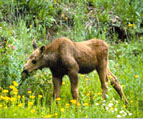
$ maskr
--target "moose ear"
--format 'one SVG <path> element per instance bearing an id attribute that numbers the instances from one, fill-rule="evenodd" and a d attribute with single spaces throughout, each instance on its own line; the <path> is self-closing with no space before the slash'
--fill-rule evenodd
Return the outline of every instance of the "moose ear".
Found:
<path id="1" fill-rule="evenodd" d="M 37 45 L 36 40 L 33 40 L 33 44 L 32 45 L 34 50 L 37 49 Z"/>
<path id="2" fill-rule="evenodd" d="M 40 49 L 40 51 L 42 54 L 45 49 L 45 46 L 41 46 Z"/>

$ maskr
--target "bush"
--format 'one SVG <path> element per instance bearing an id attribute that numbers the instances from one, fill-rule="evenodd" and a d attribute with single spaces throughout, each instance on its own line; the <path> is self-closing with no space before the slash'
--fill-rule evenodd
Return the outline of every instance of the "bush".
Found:
<path id="1" fill-rule="evenodd" d="M 0 72 L 1 70 L 0 75 L 1 79 L 0 80 L 0 85 L 5 88 L 9 86 L 12 82 L 14 80 L 15 80 L 19 81 L 21 77 L 21 71 L 23 67 L 23 62 L 24 64 L 22 53 L 23 55 L 23 51 L 21 47 L 22 45 L 22 40 L 18 40 L 16 37 L 15 33 L 14 32 L 10 27 L 6 26 L 3 25 L 3 26 L 0 32 L 1 39 L 0 39 L 3 44 L 3 42 L 5 43 L 1 46 L 0 55 L 1 53 L 0 57 L 1 61 L 0 59 Z"/>

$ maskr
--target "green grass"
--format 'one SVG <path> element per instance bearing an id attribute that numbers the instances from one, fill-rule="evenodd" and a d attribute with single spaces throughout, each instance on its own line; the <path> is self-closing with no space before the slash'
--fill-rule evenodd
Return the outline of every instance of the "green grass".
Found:
<path id="1" fill-rule="evenodd" d="M 135 66 L 131 66 L 130 61 L 126 59 L 122 59 L 118 60 L 118 68 L 116 67 L 113 68 L 117 68 L 116 73 L 115 73 L 120 81 L 129 102 L 128 107 L 126 108 L 122 101 L 112 87 L 109 84 L 108 98 L 106 102 L 104 102 L 102 98 L 101 93 L 100 83 L 96 72 L 95 71 L 91 73 L 88 75 L 79 75 L 79 81 L 80 79 L 79 88 L 79 101 L 80 105 L 78 106 L 69 102 L 72 99 L 70 91 L 70 83 L 68 79 L 68 77 L 64 77 L 63 83 L 61 91 L 61 97 L 57 104 L 52 100 L 52 96 L 51 96 L 49 104 L 44 104 L 45 100 L 43 95 L 42 99 L 36 97 L 32 100 L 29 96 L 34 94 L 28 94 L 27 99 L 28 97 L 28 101 L 20 100 L 17 95 L 14 95 L 10 98 L 14 97 L 17 99 L 13 102 L 11 102 L 9 98 L 8 102 L 6 99 L 0 98 L 2 107 L 0 109 L 0 114 L 2 118 L 6 118 L 10 117 L 11 118 L 15 117 L 16 118 L 22 117 L 35 118 L 33 117 L 39 118 L 43 117 L 64 118 L 81 118 L 85 117 L 96 118 L 112 118 L 121 117 L 132 118 L 143 117 L 142 111 L 143 113 L 142 105 L 143 101 L 142 98 L 143 92 L 142 87 L 141 89 L 143 83 L 142 79 L 143 77 L 143 73 L 140 69 L 143 65 L 138 58 L 137 60 L 136 58 L 136 64 Z M 36 104 L 28 105 L 26 104 L 29 102 L 37 103 Z M 7 95 L 2 91 L 1 96 Z M 126 61 L 126 65 L 122 67 L 122 63 L 125 63 Z M 20 103 L 24 104 L 22 105 L 24 106 L 19 106 Z M 50 92 L 47 89 L 46 93 Z M 41 100 L 42 103 L 40 103 L 40 100 Z M 137 75 L 136 77 L 134 76 Z M 86 105 L 87 102 L 87 107 Z"/>

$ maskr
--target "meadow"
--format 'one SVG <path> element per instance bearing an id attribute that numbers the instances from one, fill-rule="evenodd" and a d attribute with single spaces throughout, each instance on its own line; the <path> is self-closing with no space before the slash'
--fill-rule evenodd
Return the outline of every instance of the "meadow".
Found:
<path id="1" fill-rule="evenodd" d="M 19 1 L 17 0 L 1 0 L 0 3 L 0 75 L 0 118 L 143 118 L 143 69 L 142 71 L 143 63 L 143 35 L 142 37 L 143 29 L 143 3 L 139 0 L 138 1 L 132 0 L 127 0 L 123 1 L 119 0 L 44 0 L 26 0 Z M 77 103 L 72 98 L 70 90 L 70 83 L 68 78 L 66 75 L 64 78 L 60 95 L 60 98 L 53 100 L 52 96 L 53 88 L 50 69 L 46 68 L 42 70 L 38 70 L 31 73 L 29 77 L 26 79 L 21 87 L 18 86 L 21 81 L 22 73 L 24 65 L 29 56 L 32 52 L 32 40 L 35 39 L 40 47 L 43 44 L 47 45 L 55 39 L 64 35 L 74 41 L 82 41 L 94 38 L 98 38 L 106 41 L 109 46 L 109 63 L 111 71 L 116 75 L 121 84 L 129 103 L 126 106 L 109 83 L 108 88 L 107 100 L 103 100 L 100 81 L 96 71 L 94 71 L 89 74 L 79 74 L 79 102 Z M 55 104 L 57 100 L 58 104 Z"/>

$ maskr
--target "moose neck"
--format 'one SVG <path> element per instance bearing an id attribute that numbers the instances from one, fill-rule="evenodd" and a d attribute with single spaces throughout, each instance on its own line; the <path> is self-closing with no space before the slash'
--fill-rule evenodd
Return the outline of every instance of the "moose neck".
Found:
<path id="1" fill-rule="evenodd" d="M 46 48 L 44 52 L 44 60 L 46 64 L 45 63 L 45 67 L 50 67 L 48 68 L 52 67 L 57 64 L 58 56 L 57 57 L 57 52 L 54 51 L 56 51 L 56 47 L 54 47 L 50 44 L 51 45 L 46 46 Z"/>
<path id="2" fill-rule="evenodd" d="M 46 62 L 45 66 L 46 64 L 46 67 L 51 67 L 56 64 L 57 60 L 56 54 L 54 53 L 48 53 L 44 55 L 44 61 Z"/>

